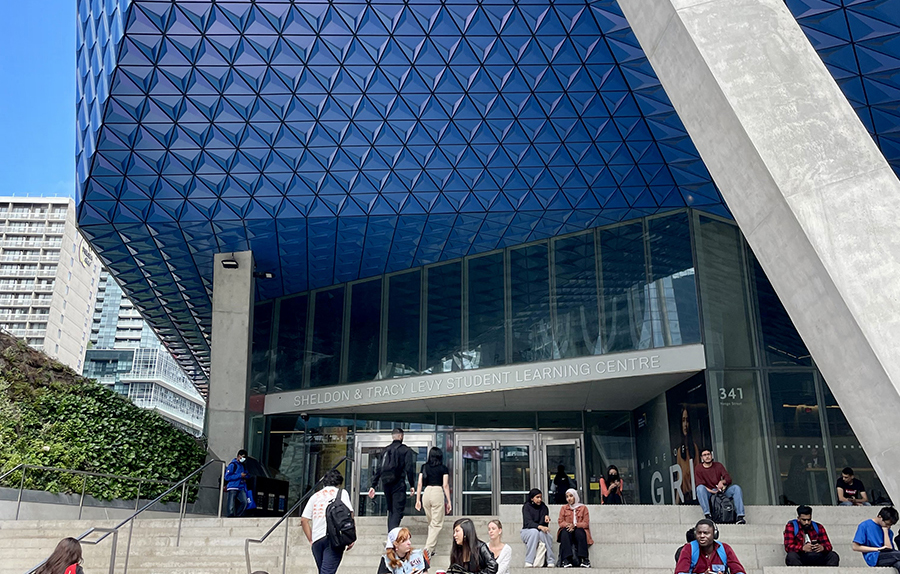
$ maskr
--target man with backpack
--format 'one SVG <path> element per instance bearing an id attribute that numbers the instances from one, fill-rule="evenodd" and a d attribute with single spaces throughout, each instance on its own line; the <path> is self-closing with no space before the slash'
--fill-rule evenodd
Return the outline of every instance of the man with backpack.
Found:
<path id="1" fill-rule="evenodd" d="M 227 465 L 224 477 L 226 484 L 226 517 L 240 517 L 245 513 L 249 505 L 249 489 L 247 483 L 247 474 L 243 465 L 247 458 L 247 451 L 241 448 L 233 460 Z"/>
<path id="2" fill-rule="evenodd" d="M 301 527 L 311 545 L 311 550 L 317 566 L 319 574 L 336 574 L 345 550 L 352 548 L 355 537 L 355 528 L 353 524 L 351 499 L 345 489 L 340 488 L 343 483 L 343 477 L 338 470 L 334 469 L 327 472 L 322 480 L 323 488 L 310 497 L 301 515 Z M 352 540 L 341 537 L 340 524 L 334 524 L 337 515 L 349 518 L 350 525 L 353 529 Z"/>
<path id="3" fill-rule="evenodd" d="M 718 523 L 729 523 L 746 524 L 741 487 L 733 483 L 730 475 L 721 463 L 713 461 L 713 455 L 711 449 L 705 447 L 700 454 L 701 462 L 695 468 L 695 476 L 697 499 L 706 518 Z M 734 517 L 722 516 L 712 516 L 710 506 L 710 499 L 714 496 L 722 496 L 731 500 L 733 505 Z"/>
<path id="4" fill-rule="evenodd" d="M 718 533 L 715 525 L 710 519 L 701 519 L 694 528 L 695 540 L 685 545 L 680 553 L 675 571 L 676 574 L 683 574 L 717 572 L 730 572 L 730 574 L 743 574 L 747 573 L 737 558 L 732 548 L 727 544 L 717 541 Z"/>
<path id="5" fill-rule="evenodd" d="M 407 499 L 406 488 L 406 482 L 410 487 L 410 494 L 415 497 L 415 455 L 411 449 L 402 443 L 404 434 L 401 428 L 395 428 L 392 432 L 392 442 L 383 450 L 381 464 L 377 471 L 373 474 L 368 495 L 370 499 L 374 499 L 376 486 L 381 482 L 388 510 L 388 531 L 400 526 L 404 513 Z"/>
<path id="6" fill-rule="evenodd" d="M 813 521 L 811 517 L 812 508 L 806 505 L 799 505 L 797 509 L 797 518 L 788 522 L 783 533 L 784 547 L 786 552 L 785 565 L 790 566 L 828 566 L 835 567 L 839 566 L 839 555 L 834 551 L 824 526 Z"/>

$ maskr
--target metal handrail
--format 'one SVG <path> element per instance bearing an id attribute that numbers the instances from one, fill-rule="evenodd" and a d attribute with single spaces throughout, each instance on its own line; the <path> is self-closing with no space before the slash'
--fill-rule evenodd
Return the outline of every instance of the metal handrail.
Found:
<path id="1" fill-rule="evenodd" d="M 19 485 L 18 490 L 15 520 L 18 520 L 23 496 L 25 477 L 28 469 L 64 473 L 84 476 L 79 503 L 79 514 L 78 519 L 81 521 L 87 482 L 87 477 L 109 478 L 116 479 L 134 481 L 138 481 L 138 495 L 135 502 L 135 511 L 138 507 L 140 498 L 140 490 L 145 483 L 164 485 L 172 485 L 176 484 L 175 482 L 155 479 L 150 479 L 124 475 L 116 475 L 112 474 L 44 466 L 20 463 L 0 476 L 0 482 L 14 472 L 18 470 L 22 470 L 22 477 Z"/>
<path id="2" fill-rule="evenodd" d="M 164 498 L 180 486 L 186 485 L 187 481 L 213 464 L 217 463 L 222 465 L 222 471 L 220 481 L 220 488 L 218 508 L 218 516 L 221 517 L 222 505 L 222 493 L 224 489 L 224 479 L 226 463 L 218 459 L 211 459 L 176 483 L 164 492 L 112 528 L 92 527 L 75 538 L 79 542 L 83 541 L 88 536 L 96 532 L 105 532 L 101 537 L 93 541 L 84 541 L 88 544 L 98 544 L 111 534 L 113 535 L 109 574 L 115 574 L 115 560 L 119 529 L 126 524 L 130 524 L 129 531 L 129 538 L 124 559 L 123 574 L 127 574 L 127 570 L 134 523 L 135 518 Z M 29 570 L 24 574 L 32 574 L 49 560 L 49 556 Z M 182 505 L 179 521 L 179 535 L 181 528 L 181 522 L 184 516 L 184 505 Z"/>
<path id="3" fill-rule="evenodd" d="M 302 496 L 273 526 L 269 528 L 263 536 L 258 539 L 245 539 L 244 547 L 247 570 L 247 574 L 252 574 L 250 555 L 249 549 L 251 543 L 256 544 L 261 544 L 284 522 L 309 498 L 318 491 L 317 489 L 324 479 L 324 473 L 323 477 L 318 480 L 309 491 Z M 286 558 L 289 530 L 286 526 L 284 539 L 282 561 L 282 574 L 286 573 Z M 348 461 L 352 463 L 353 459 L 349 456 L 344 456 L 326 473 L 336 469 L 342 464 Z"/>

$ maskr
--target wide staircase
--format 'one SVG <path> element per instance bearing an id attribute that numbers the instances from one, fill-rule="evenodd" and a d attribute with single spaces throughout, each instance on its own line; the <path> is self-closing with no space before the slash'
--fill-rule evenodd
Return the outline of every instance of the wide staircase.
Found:
<path id="1" fill-rule="evenodd" d="M 272 518 L 185 518 L 179 544 L 177 519 L 147 519 L 135 521 L 128 561 L 129 574 L 247 574 L 243 540 L 261 536 L 276 520 Z M 590 551 L 593 568 L 584 570 L 586 574 L 666 574 L 674 572 L 674 552 L 684 541 L 684 532 L 700 518 L 699 507 L 631 506 L 590 506 L 592 533 L 595 542 Z M 786 522 L 795 517 L 791 507 L 748 507 L 748 525 L 722 525 L 720 539 L 730 544 L 747 570 L 751 574 L 797 574 L 797 569 L 785 567 L 781 533 Z M 22 574 L 46 557 L 62 537 L 76 536 L 91 527 L 112 527 L 113 521 L 0 521 L 0 563 L 5 573 Z M 810 572 L 853 574 L 891 573 L 893 569 L 868 569 L 859 554 L 851 551 L 850 542 L 860 521 L 876 516 L 877 508 L 814 507 L 813 518 L 826 526 L 828 534 L 841 558 L 841 568 L 816 568 Z M 383 551 L 386 529 L 384 517 L 361 517 L 357 520 L 359 541 L 344 557 L 339 574 L 374 574 Z M 316 574 L 316 569 L 298 518 L 290 518 L 288 524 L 286 571 L 291 574 Z M 521 512 L 518 506 L 502 506 L 500 517 L 504 526 L 504 539 L 513 549 L 512 574 L 535 574 L 524 568 L 524 548 L 520 540 Z M 282 573 L 284 524 L 263 545 L 250 545 L 252 569 Z M 104 574 L 109 571 L 111 537 L 96 546 L 84 545 L 84 569 L 86 574 Z M 448 567 L 452 525 L 456 517 L 447 517 L 431 570 Z M 403 524 L 412 530 L 414 548 L 423 546 L 428 526 L 421 514 L 405 518 Z M 128 525 L 118 535 L 116 573 L 122 573 L 128 542 Z M 486 540 L 488 517 L 473 519 L 480 535 Z M 551 507 L 551 518 L 558 516 L 558 507 Z"/>

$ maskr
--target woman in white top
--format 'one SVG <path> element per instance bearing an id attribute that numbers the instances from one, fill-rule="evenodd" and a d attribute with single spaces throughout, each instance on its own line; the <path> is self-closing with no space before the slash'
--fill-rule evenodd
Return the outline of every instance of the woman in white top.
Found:
<path id="1" fill-rule="evenodd" d="M 502 523 L 497 519 L 493 519 L 488 523 L 489 548 L 496 560 L 498 565 L 497 574 L 509 574 L 512 554 L 512 550 L 510 546 L 502 542 Z"/>

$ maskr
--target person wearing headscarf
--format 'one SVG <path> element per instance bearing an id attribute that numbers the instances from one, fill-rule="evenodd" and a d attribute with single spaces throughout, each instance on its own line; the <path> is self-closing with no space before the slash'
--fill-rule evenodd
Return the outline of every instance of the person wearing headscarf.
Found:
<path id="1" fill-rule="evenodd" d="M 561 507 L 558 520 L 559 528 L 557 535 L 557 539 L 560 545 L 559 558 L 561 567 L 591 567 L 588 550 L 593 541 L 590 531 L 590 520 L 587 506 L 581 503 L 576 489 L 570 489 L 565 492 L 567 504 Z"/>
<path id="2" fill-rule="evenodd" d="M 542 493 L 540 489 L 534 488 L 527 494 L 527 499 L 522 509 L 523 519 L 523 526 L 521 532 L 521 539 L 526 546 L 525 567 L 529 568 L 544 565 L 535 563 L 539 544 L 544 543 L 547 555 L 547 566 L 552 568 L 557 564 L 553 550 L 553 542 L 549 527 L 550 522 L 549 509 L 542 501 Z"/>
<path id="3" fill-rule="evenodd" d="M 430 564 L 428 555 L 425 549 L 413 550 L 410 531 L 404 527 L 396 527 L 389 532 L 385 546 L 385 552 L 379 563 L 377 574 L 421 574 L 428 571 Z"/>

